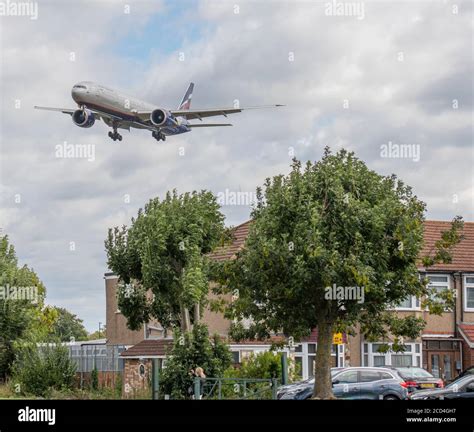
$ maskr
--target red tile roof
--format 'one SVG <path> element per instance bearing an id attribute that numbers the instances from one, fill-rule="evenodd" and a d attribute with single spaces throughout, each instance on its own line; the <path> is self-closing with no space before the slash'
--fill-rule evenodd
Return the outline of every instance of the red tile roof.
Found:
<path id="1" fill-rule="evenodd" d="M 234 228 L 233 233 L 234 239 L 232 243 L 228 245 L 220 247 L 214 250 L 209 256 L 212 260 L 221 261 L 235 258 L 236 253 L 242 248 L 248 235 L 250 226 L 251 220 L 248 221 L 243 223 Z"/>
<path id="2" fill-rule="evenodd" d="M 430 270 L 466 271 L 474 271 L 474 222 L 465 222 L 463 234 L 464 238 L 459 244 L 454 247 L 452 256 L 454 257 L 451 264 L 437 264 L 431 267 Z M 422 252 L 422 256 L 428 254 L 433 248 L 436 241 L 440 239 L 442 231 L 450 230 L 450 221 L 425 221 L 425 233 L 424 235 L 425 245 Z"/>
<path id="3" fill-rule="evenodd" d="M 468 342 L 473 343 L 474 343 L 474 324 L 470 324 L 462 323 L 460 325 L 459 323 L 459 328 L 468 340 Z"/>
<path id="4" fill-rule="evenodd" d="M 170 350 L 173 343 L 173 339 L 146 339 L 131 347 L 125 351 L 121 353 L 121 357 L 144 357 L 144 358 L 156 356 L 166 356 L 169 348 Z"/>
<path id="5" fill-rule="evenodd" d="M 430 270 L 467 271 L 474 271 L 474 222 L 464 222 L 464 238 L 453 250 L 453 259 L 451 264 L 437 264 L 431 267 Z M 217 248 L 214 252 L 209 255 L 212 259 L 219 261 L 235 258 L 237 252 L 242 249 L 249 232 L 251 220 L 241 224 L 234 228 L 234 241 L 229 245 Z M 441 232 L 449 229 L 451 221 L 433 221 L 429 220 L 424 223 L 425 229 L 425 234 L 424 238 L 425 242 L 421 255 L 423 256 L 430 253 L 433 249 L 435 242 L 441 238 Z"/>

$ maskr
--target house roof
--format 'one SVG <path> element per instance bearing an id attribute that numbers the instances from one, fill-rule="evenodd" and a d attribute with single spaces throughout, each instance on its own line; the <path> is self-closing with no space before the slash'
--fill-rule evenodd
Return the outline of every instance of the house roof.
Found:
<path id="1" fill-rule="evenodd" d="M 436 264 L 430 267 L 430 270 L 470 271 L 474 271 L 474 222 L 464 222 L 463 240 L 453 248 L 452 258 L 452 263 L 448 264 Z M 424 255 L 429 254 L 434 248 L 435 242 L 441 238 L 441 232 L 444 231 L 449 230 L 451 222 L 447 221 L 425 221 L 425 229 L 424 238 L 425 244 L 421 254 Z"/>
<path id="2" fill-rule="evenodd" d="M 141 357 L 145 358 L 154 357 L 163 357 L 167 355 L 168 349 L 173 345 L 173 339 L 169 338 L 165 339 L 146 339 L 131 347 L 125 351 L 120 354 L 121 357 L 130 358 L 137 358 Z"/>
<path id="3" fill-rule="evenodd" d="M 430 270 L 469 271 L 474 271 L 474 222 L 464 222 L 464 239 L 457 245 L 453 248 L 453 259 L 451 264 L 436 264 L 430 267 Z M 250 225 L 252 221 L 250 220 L 241 224 L 234 228 L 234 241 L 230 244 L 216 249 L 213 253 L 209 254 L 209 257 L 217 261 L 221 261 L 235 258 L 237 253 L 242 249 L 249 232 Z M 425 243 L 420 256 L 425 256 L 434 250 L 435 242 L 441 238 L 441 232 L 449 229 L 451 221 L 437 221 L 427 220 L 424 224 L 424 239 Z"/>
<path id="4" fill-rule="evenodd" d="M 461 334 L 469 345 L 474 348 L 474 324 L 461 323 L 458 326 L 459 329 Z"/>
<path id="5" fill-rule="evenodd" d="M 234 238 L 231 244 L 226 245 L 218 248 L 208 255 L 212 259 L 218 261 L 223 261 L 229 259 L 235 258 L 237 252 L 241 250 L 244 245 L 246 239 L 248 235 L 251 222 L 251 219 L 239 225 L 234 228 L 233 233 Z"/>

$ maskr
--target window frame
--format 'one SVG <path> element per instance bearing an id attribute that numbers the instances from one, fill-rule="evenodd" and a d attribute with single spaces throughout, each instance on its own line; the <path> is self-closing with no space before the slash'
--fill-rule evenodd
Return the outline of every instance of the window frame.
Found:
<path id="1" fill-rule="evenodd" d="M 474 283 L 467 283 L 467 278 L 474 278 L 474 274 L 466 274 L 464 275 L 463 276 L 463 300 L 464 298 L 463 304 L 464 302 L 463 307 L 465 312 L 474 312 L 474 307 L 468 307 L 468 302 L 467 304 L 468 299 L 467 295 L 468 289 L 474 289 Z"/>
<path id="2" fill-rule="evenodd" d="M 407 350 L 403 352 L 395 352 L 390 349 L 385 353 L 381 353 L 373 350 L 373 345 L 382 344 L 387 344 L 391 347 L 392 343 L 388 342 L 371 342 L 363 341 L 361 349 L 363 354 L 362 359 L 363 366 L 368 367 L 392 367 L 392 355 L 411 355 L 412 359 L 412 367 L 422 367 L 422 342 L 405 342 L 404 345 L 412 347 L 410 351 Z M 378 366 L 374 366 L 374 358 L 378 356 L 384 358 L 384 365 Z M 416 346 L 419 345 L 419 349 L 417 353 Z"/>

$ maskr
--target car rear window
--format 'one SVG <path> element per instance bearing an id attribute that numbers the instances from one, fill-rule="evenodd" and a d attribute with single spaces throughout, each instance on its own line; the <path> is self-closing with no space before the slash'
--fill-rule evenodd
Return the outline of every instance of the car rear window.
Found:
<path id="1" fill-rule="evenodd" d="M 397 370 L 404 379 L 411 378 L 409 379 L 422 378 L 433 378 L 433 375 L 431 374 L 427 371 L 423 369 L 419 368 L 398 368 Z"/>

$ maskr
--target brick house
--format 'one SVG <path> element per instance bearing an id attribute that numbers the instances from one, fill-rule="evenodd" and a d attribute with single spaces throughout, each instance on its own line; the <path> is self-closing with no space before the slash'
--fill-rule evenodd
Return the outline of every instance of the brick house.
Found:
<path id="1" fill-rule="evenodd" d="M 454 249 L 452 263 L 435 265 L 429 269 L 419 268 L 420 273 L 429 278 L 431 286 L 439 290 L 446 289 L 456 289 L 456 308 L 439 316 L 431 315 L 420 306 L 420 299 L 413 298 L 406 299 L 396 310 L 399 315 L 413 315 L 424 318 L 427 324 L 420 338 L 413 340 L 405 340 L 406 349 L 405 353 L 379 352 L 380 343 L 390 343 L 390 340 L 371 342 L 365 340 L 361 334 L 354 336 L 344 335 L 343 344 L 333 345 L 332 356 L 334 366 L 361 366 L 406 365 L 421 366 L 438 376 L 448 380 L 452 379 L 462 370 L 474 364 L 474 223 L 466 221 L 464 229 L 464 239 Z M 108 343 L 122 344 L 133 347 L 120 355 L 126 360 L 125 371 L 134 369 L 134 374 L 143 360 L 157 356 L 164 360 L 166 356 L 163 348 L 166 335 L 159 323 L 151 322 L 138 331 L 127 330 L 125 319 L 118 309 L 116 300 L 117 276 L 106 272 L 107 328 Z M 296 344 L 294 348 L 284 350 L 300 365 L 301 375 L 305 379 L 314 375 L 317 340 L 317 329 L 314 329 L 308 338 Z M 250 220 L 235 228 L 233 244 L 219 248 L 211 255 L 212 259 L 221 261 L 235 258 L 237 252 L 243 247 L 249 231 Z M 268 350 L 272 342 L 247 341 L 238 344 L 229 342 L 236 364 L 251 353 Z M 206 310 L 202 319 L 209 327 L 210 333 L 218 333 L 223 337 L 227 337 L 231 322 L 219 314 Z M 450 222 L 425 221 L 425 243 L 423 254 L 427 253 L 440 237 L 441 232 L 449 228 Z M 136 383 L 137 377 L 130 376 L 130 383 Z"/>

